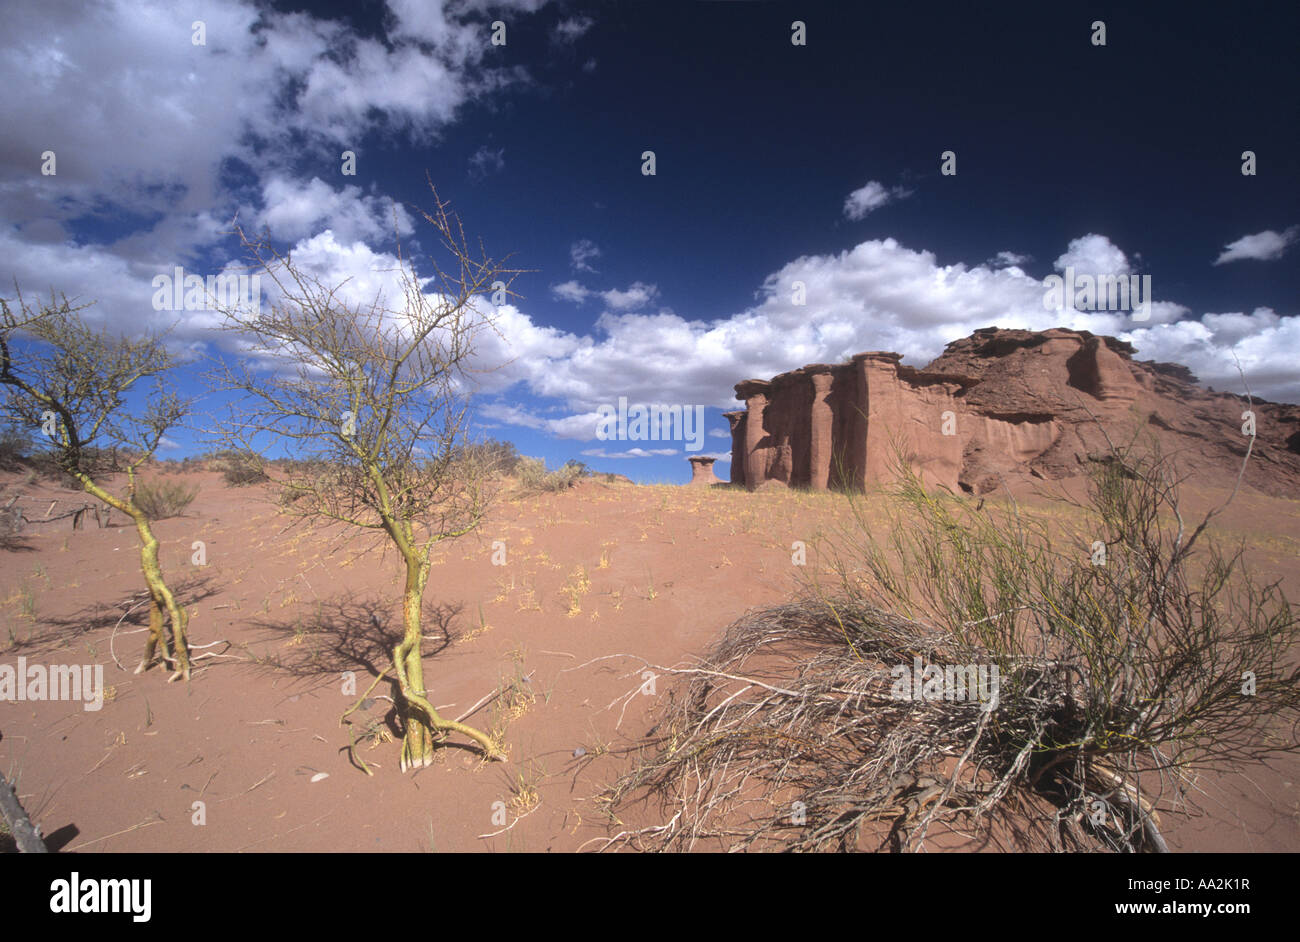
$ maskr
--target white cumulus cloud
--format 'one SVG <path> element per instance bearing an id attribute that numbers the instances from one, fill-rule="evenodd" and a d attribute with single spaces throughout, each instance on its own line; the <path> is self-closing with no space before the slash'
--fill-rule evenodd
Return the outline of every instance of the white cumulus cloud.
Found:
<path id="1" fill-rule="evenodd" d="M 617 311 L 639 310 L 652 303 L 658 295 L 658 290 L 655 285 L 638 282 L 633 282 L 626 290 L 612 289 L 599 293 L 608 308 Z"/>
<path id="2" fill-rule="evenodd" d="M 1287 247 L 1295 240 L 1300 228 L 1292 227 L 1281 233 L 1270 230 L 1244 236 L 1228 244 L 1213 264 L 1217 265 L 1240 260 L 1273 260 L 1281 257 Z"/>
<path id="3" fill-rule="evenodd" d="M 410 215 L 403 206 L 375 195 L 363 195 L 359 186 L 351 185 L 336 189 L 315 176 L 308 182 L 299 182 L 275 174 L 265 181 L 262 192 L 263 208 L 246 214 L 268 227 L 273 237 L 295 240 L 329 230 L 342 242 L 364 241 L 382 242 L 392 237 L 395 229 L 403 237 L 415 230 Z"/>
<path id="4" fill-rule="evenodd" d="M 1067 267 L 1071 267 L 1079 274 L 1101 275 L 1110 274 L 1128 274 L 1130 269 L 1128 260 L 1124 252 L 1114 245 L 1105 236 L 1091 233 L 1071 241 L 1066 250 L 1055 262 L 1056 269 L 1063 272 Z"/>
<path id="5" fill-rule="evenodd" d="M 552 295 L 561 300 L 579 304 L 585 301 L 594 292 L 575 280 L 571 280 L 551 286 Z"/>
<path id="6" fill-rule="evenodd" d="M 1116 336 L 1136 344 L 1139 358 L 1183 362 L 1215 388 L 1244 392 L 1233 357 L 1240 359 L 1254 395 L 1300 402 L 1300 384 L 1293 364 L 1300 355 L 1300 320 L 1263 308 L 1250 313 L 1208 314 L 1197 320 L 1186 306 L 1169 299 L 1154 301 L 1149 322 L 1134 321 L 1128 313 L 1045 309 L 1043 281 L 1017 268 L 937 263 L 933 253 L 907 248 L 893 239 L 870 240 L 837 254 L 805 256 L 793 260 L 765 278 L 756 304 L 717 320 L 691 320 L 671 312 L 607 312 L 598 319 L 594 335 L 552 331 L 540 336 L 526 313 L 511 309 L 510 340 L 491 353 L 512 362 L 491 375 L 493 392 L 502 393 L 514 384 L 527 393 L 563 403 L 575 414 L 571 432 L 593 438 L 595 408 L 625 395 L 628 400 L 737 409 L 733 385 L 744 378 L 764 378 L 812 362 L 843 362 L 854 353 L 883 349 L 903 353 L 906 362 L 920 367 L 941 353 L 946 344 L 987 326 L 1040 330 L 1060 326 Z M 1128 256 L 1103 236 L 1092 234 L 1073 241 L 1059 263 L 1086 263 L 1101 271 L 1127 271 Z M 805 282 L 806 303 L 794 304 L 793 282 Z M 705 433 L 727 436 L 724 420 Z"/>
<path id="7" fill-rule="evenodd" d="M 910 192 L 900 187 L 890 189 L 875 180 L 868 183 L 854 191 L 846 198 L 843 208 L 844 215 L 851 220 L 861 220 L 868 214 L 894 200 L 905 198 Z"/>

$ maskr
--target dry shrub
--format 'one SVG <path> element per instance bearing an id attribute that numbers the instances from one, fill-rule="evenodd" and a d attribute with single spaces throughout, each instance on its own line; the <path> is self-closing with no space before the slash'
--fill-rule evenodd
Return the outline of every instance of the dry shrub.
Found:
<path id="1" fill-rule="evenodd" d="M 30 439 L 21 427 L 12 422 L 0 427 L 0 471 L 18 471 L 27 466 L 30 452 Z"/>
<path id="2" fill-rule="evenodd" d="M 142 482 L 137 485 L 135 491 L 135 504 L 152 520 L 160 520 L 181 515 L 197 495 L 199 489 L 197 485 L 187 485 L 179 481 L 161 480 L 154 482 Z"/>
<path id="3" fill-rule="evenodd" d="M 481 474 L 513 474 L 520 462 L 525 459 L 518 452 L 515 445 L 511 442 L 491 439 L 485 441 L 467 443 L 456 450 L 455 465 L 465 466 Z"/>
<path id="4" fill-rule="evenodd" d="M 65 469 L 57 452 L 51 448 L 32 452 L 27 459 L 27 463 L 42 479 L 57 483 L 64 489 L 79 491 L 83 490 L 83 484 Z M 118 473 L 124 470 L 129 457 L 119 449 L 86 447 L 81 450 L 80 461 L 82 469 L 94 479 Z"/>
<path id="5" fill-rule="evenodd" d="M 544 460 L 525 456 L 519 458 L 515 472 L 521 487 L 526 493 L 557 492 L 571 488 L 582 478 L 590 473 L 583 463 L 571 460 L 557 470 L 547 471 Z"/>
<path id="6" fill-rule="evenodd" d="M 211 453 L 206 458 L 206 466 L 211 470 L 219 471 L 225 483 L 231 486 L 248 486 L 268 482 L 270 478 L 265 469 L 262 457 L 251 450 L 235 449 L 228 449 Z"/>
<path id="7" fill-rule="evenodd" d="M 1024 850 L 1164 850 L 1160 813 L 1182 812 L 1196 772 L 1300 751 L 1291 730 L 1300 719 L 1300 674 L 1294 665 L 1300 625 L 1277 580 L 1260 582 L 1243 566 L 1243 547 L 1220 546 L 1207 528 L 1226 503 L 1192 524 L 1182 515 L 1178 481 L 1165 459 L 1119 450 L 1093 468 L 1089 502 L 1075 507 L 1085 520 L 1075 531 L 1023 515 L 1014 502 L 984 510 L 967 498 L 932 494 L 904 467 L 886 527 L 867 519 L 860 500 L 851 500 L 852 520 L 828 549 L 835 578 L 796 603 L 750 614 L 733 625 L 700 666 L 669 671 L 681 680 L 638 765 L 607 793 L 612 808 L 647 799 L 659 802 L 665 823 L 616 834 L 606 845 L 671 850 L 766 847 L 806 850 L 921 849 L 935 824 L 984 839 L 997 834 Z M 911 676 L 916 657 L 925 665 L 997 668 L 996 696 L 990 701 L 894 697 L 900 667 Z"/>
<path id="8" fill-rule="evenodd" d="M 24 528 L 24 520 L 21 507 L 16 505 L 0 508 L 0 550 L 9 550 L 22 548 L 26 546 L 21 534 Z"/>
<path id="9" fill-rule="evenodd" d="M 310 496 L 310 491 L 302 488 L 298 488 L 286 485 L 281 488 L 279 502 L 282 507 L 289 507 Z"/>

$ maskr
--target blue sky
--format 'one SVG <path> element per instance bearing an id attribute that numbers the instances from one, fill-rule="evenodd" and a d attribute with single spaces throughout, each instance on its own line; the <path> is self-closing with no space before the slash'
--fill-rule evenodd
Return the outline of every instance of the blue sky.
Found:
<path id="1" fill-rule="evenodd" d="M 1180 4 L 901 5 L 809 2 L 557 2 L 553 0 L 395 0 L 329 4 L 237 2 L 90 3 L 13 0 L 0 13 L 0 283 L 96 299 L 93 316 L 125 332 L 179 317 L 173 340 L 190 355 L 228 353 L 207 312 L 154 312 L 151 279 L 176 267 L 211 275 L 240 257 L 226 230 L 236 212 L 329 280 L 387 267 L 393 250 L 391 201 L 427 208 L 426 172 L 487 251 L 529 271 L 514 283 L 522 297 L 498 312 L 504 337 L 481 354 L 504 365 L 479 390 L 475 430 L 558 464 L 571 457 L 643 481 L 686 481 L 686 442 L 597 441 L 596 410 L 627 401 L 707 407 L 704 453 L 727 457 L 726 419 L 736 381 L 875 349 L 896 350 L 919 366 L 977 327 L 1076 327 L 1133 341 L 1141 358 L 1185 363 L 1212 387 L 1240 391 L 1239 361 L 1255 395 L 1300 402 L 1300 272 L 1294 262 L 1300 214 L 1295 4 L 1264 4 L 1209 13 Z M 1079 273 L 1150 275 L 1154 303 L 1145 322 L 1124 311 L 1045 310 L 1042 279 L 1069 266 Z M 407 246 L 427 231 L 412 210 L 399 218 Z M 198 363 L 177 375 L 187 394 L 204 395 Z M 196 432 L 175 433 L 177 457 L 196 447 Z M 357 154 L 355 176 L 341 174 L 341 151 Z M 956 175 L 940 173 L 943 152 L 955 152 Z M 793 21 L 805 23 L 806 45 L 791 44 Z M 57 174 L 41 174 L 44 152 L 56 153 Z M 494 20 L 505 23 L 505 45 L 491 45 Z M 645 150 L 655 151 L 656 174 L 641 173 Z M 1256 174 L 1241 174 L 1245 150 L 1255 152 Z M 1096 20 L 1105 22 L 1105 46 L 1093 44 Z M 194 21 L 204 23 L 206 45 L 194 45 Z"/>

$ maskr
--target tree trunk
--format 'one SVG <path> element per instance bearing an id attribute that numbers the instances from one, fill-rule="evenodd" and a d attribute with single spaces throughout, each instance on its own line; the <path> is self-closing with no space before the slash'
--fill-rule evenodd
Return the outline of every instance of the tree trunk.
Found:
<path id="1" fill-rule="evenodd" d="M 175 672 L 167 680 L 190 680 L 190 648 L 186 639 L 185 629 L 190 616 L 177 601 L 162 576 L 162 567 L 159 563 L 159 544 L 144 512 L 134 508 L 134 513 L 130 512 L 140 537 L 140 566 L 144 571 L 144 579 L 148 584 L 152 605 L 149 621 L 149 641 L 146 645 L 146 657 L 135 670 L 137 674 L 147 669 L 155 646 L 160 648 L 166 660 L 173 660 L 162 626 L 162 611 L 166 611 L 172 622 L 172 642 L 175 654 Z"/>
<path id="2" fill-rule="evenodd" d="M 20 852 L 27 853 L 48 853 L 48 849 L 40 836 L 38 829 L 33 825 L 18 799 L 16 792 L 0 773 L 0 810 Z"/>
<path id="3" fill-rule="evenodd" d="M 393 657 L 402 697 L 401 711 L 405 728 L 401 761 L 401 771 L 428 766 L 432 761 L 435 740 L 441 740 L 445 732 L 453 731 L 461 733 L 479 744 L 488 758 L 499 759 L 505 757 L 487 735 L 473 728 L 455 721 L 442 718 L 428 701 L 424 683 L 421 652 L 422 631 L 421 620 L 423 594 L 429 571 L 428 562 L 411 553 L 406 557 L 407 575 L 404 593 L 404 637 L 394 649 Z"/>
<path id="4" fill-rule="evenodd" d="M 152 664 L 158 649 L 161 648 L 162 659 L 166 662 L 171 662 L 171 654 L 164 631 L 165 621 L 165 609 L 162 602 L 150 591 L 149 632 L 147 637 L 144 656 L 134 672 L 138 674 L 143 673 Z"/>
<path id="5" fill-rule="evenodd" d="M 186 632 L 188 614 L 176 600 L 166 584 L 158 558 L 159 542 L 152 532 L 147 516 L 136 508 L 129 508 L 125 511 L 133 518 L 141 540 L 141 564 L 151 598 L 150 615 L 150 630 L 144 656 L 135 673 L 141 673 L 149 668 L 156 653 L 160 653 L 163 660 L 175 666 L 175 671 L 169 681 L 179 678 L 189 681 L 191 669 Z M 164 616 L 170 617 L 172 642 L 170 647 L 164 629 Z"/>
<path id="6" fill-rule="evenodd" d="M 98 499 L 110 508 L 120 510 L 134 522 L 141 541 L 141 565 L 150 596 L 150 628 L 143 659 L 134 673 L 140 674 L 151 666 L 156 654 L 160 654 L 163 661 L 176 669 L 168 681 L 179 679 L 189 680 L 191 671 L 186 631 L 188 614 L 176 600 L 165 581 L 159 561 L 159 542 L 153 533 L 147 515 L 136 506 L 133 500 L 124 500 L 109 493 L 84 474 L 77 475 L 85 491 Z M 169 645 L 163 623 L 169 616 L 171 624 L 171 644 Z M 135 493 L 133 480 L 131 494 Z"/>

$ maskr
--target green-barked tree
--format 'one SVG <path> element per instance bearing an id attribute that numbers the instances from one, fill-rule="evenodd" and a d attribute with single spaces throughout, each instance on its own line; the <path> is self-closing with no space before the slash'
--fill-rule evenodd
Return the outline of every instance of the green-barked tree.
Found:
<path id="1" fill-rule="evenodd" d="M 144 655 L 135 673 L 144 673 L 157 659 L 172 670 L 169 680 L 190 679 L 191 661 L 187 636 L 188 614 L 166 581 L 159 560 L 159 544 L 148 515 L 136 500 L 137 471 L 152 460 L 167 432 L 181 422 L 189 406 L 166 382 L 166 375 L 176 362 L 165 344 L 166 334 L 151 329 L 133 337 L 90 326 L 80 313 L 90 305 L 74 305 L 64 296 L 34 305 L 26 301 L 16 284 L 14 297 L 0 300 L 0 414 L 46 440 L 60 469 L 90 495 L 131 519 L 140 538 L 142 570 L 149 595 L 149 629 Z M 124 474 L 124 485 L 111 483 L 117 474 Z"/>
<path id="2" fill-rule="evenodd" d="M 223 328 L 239 339 L 240 359 L 226 358 L 217 369 L 215 384 L 235 394 L 230 419 L 222 424 L 222 437 L 229 445 L 262 454 L 274 446 L 290 460 L 266 466 L 282 490 L 282 513 L 382 533 L 405 567 L 402 638 L 391 650 L 397 688 L 395 702 L 404 727 L 401 770 L 430 765 L 437 742 L 452 732 L 472 739 L 489 759 L 505 758 L 502 745 L 477 729 L 440 715 L 428 698 L 422 660 L 422 609 L 435 545 L 475 531 L 489 505 L 490 474 L 482 463 L 463 460 L 475 345 L 481 331 L 495 329 L 493 300 L 502 300 L 517 272 L 467 247 L 462 225 L 433 191 L 435 209 L 420 214 L 432 226 L 449 265 L 431 257 L 432 276 L 422 278 L 402 252 L 399 232 L 396 264 L 391 272 L 374 272 L 374 279 L 391 287 L 365 296 L 354 286 L 326 284 L 268 240 L 236 230 L 264 284 L 273 286 L 273 298 L 253 309 L 226 309 Z"/>

